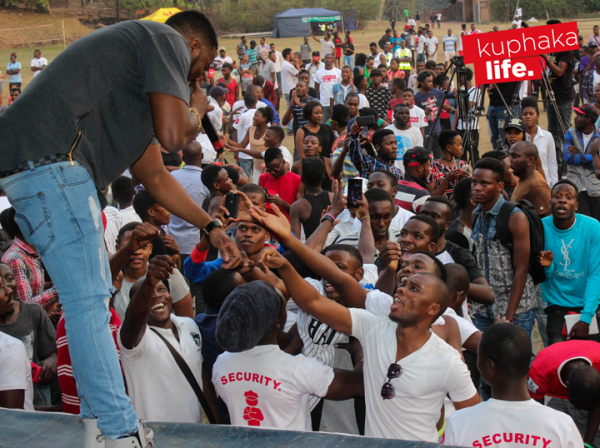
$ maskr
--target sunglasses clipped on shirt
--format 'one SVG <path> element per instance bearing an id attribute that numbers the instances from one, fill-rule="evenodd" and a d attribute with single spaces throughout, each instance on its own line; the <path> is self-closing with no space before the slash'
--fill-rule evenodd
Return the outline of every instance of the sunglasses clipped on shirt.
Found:
<path id="1" fill-rule="evenodd" d="M 401 366 L 397 363 L 393 363 L 388 367 L 387 377 L 388 381 L 386 381 L 382 387 L 381 391 L 381 395 L 384 400 L 389 399 L 387 400 L 393 399 L 396 395 L 395 387 L 391 384 L 391 380 L 399 378 L 403 374 L 403 370 Z"/>

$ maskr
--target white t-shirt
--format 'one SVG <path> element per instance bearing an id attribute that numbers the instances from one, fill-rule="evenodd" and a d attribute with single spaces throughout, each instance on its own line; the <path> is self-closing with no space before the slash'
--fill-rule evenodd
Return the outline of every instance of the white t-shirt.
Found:
<path id="1" fill-rule="evenodd" d="M 425 42 L 427 46 L 427 52 L 430 53 L 434 53 L 436 50 L 436 45 L 438 44 L 438 40 L 437 37 L 433 36 L 431 38 L 427 37 L 425 40 Z"/>
<path id="2" fill-rule="evenodd" d="M 419 107 L 414 106 L 410 110 L 410 119 L 411 125 L 419 129 L 427 126 L 427 122 L 425 114 L 423 110 Z"/>
<path id="3" fill-rule="evenodd" d="M 25 390 L 24 405 L 24 410 L 29 411 L 34 411 L 33 402 L 33 387 L 31 371 L 31 364 L 29 360 L 25 346 L 22 341 L 0 331 L 0 391 L 21 390 Z"/>
<path id="4" fill-rule="evenodd" d="M 588 134 L 582 133 L 583 143 L 583 144 L 584 149 L 587 149 L 587 147 L 593 135 L 593 133 Z"/>
<path id="5" fill-rule="evenodd" d="M 232 58 L 228 56 L 225 56 L 225 58 L 220 58 L 222 57 L 218 56 L 214 59 L 213 63 L 216 64 L 217 70 L 221 70 L 223 64 L 226 63 L 232 64 L 233 62 Z"/>
<path id="6" fill-rule="evenodd" d="M 281 66 L 281 80 L 282 94 L 289 94 L 291 90 L 295 87 L 297 79 L 297 75 L 299 72 L 289 61 L 284 60 Z"/>
<path id="7" fill-rule="evenodd" d="M 203 133 L 199 133 L 195 140 L 200 144 L 202 148 L 203 157 L 202 164 L 208 164 L 213 163 L 216 159 L 216 152 L 214 148 L 207 135 Z"/>
<path id="8" fill-rule="evenodd" d="M 309 83 L 309 87 L 315 88 L 315 79 L 316 73 L 320 70 L 325 68 L 325 64 L 323 62 L 319 62 L 316 66 L 313 62 L 305 67 L 305 70 L 309 71 L 310 78 Z"/>
<path id="9" fill-rule="evenodd" d="M 441 21 L 442 17 L 442 16 L 439 12 L 436 16 L 436 20 Z"/>
<path id="10" fill-rule="evenodd" d="M 517 29 L 521 28 L 521 25 L 522 21 L 520 20 L 513 20 L 512 25 L 517 25 Z"/>
<path id="11" fill-rule="evenodd" d="M 292 356 L 282 351 L 275 345 L 262 345 L 243 352 L 235 353 L 225 352 L 220 355 L 214 365 L 212 380 L 218 393 L 228 407 L 232 425 L 305 431 L 312 431 L 309 407 L 309 395 L 315 395 L 321 397 L 325 396 L 334 378 L 333 369 L 312 358 L 308 358 L 302 355 Z"/>
<path id="12" fill-rule="evenodd" d="M 406 151 L 415 147 L 416 146 L 423 146 L 423 138 L 421 130 L 411 125 L 407 130 L 399 130 L 393 123 L 391 125 L 385 128 L 394 132 L 397 143 L 397 156 L 395 166 L 397 167 L 404 173 L 403 157 Z"/>
<path id="13" fill-rule="evenodd" d="M 215 108 L 207 113 L 216 131 L 221 131 L 223 124 L 222 120 L 223 116 L 223 110 L 220 106 L 216 99 L 210 96 L 208 97 L 209 105 L 211 105 Z"/>
<path id="14" fill-rule="evenodd" d="M 583 440 L 573 420 L 569 415 L 540 404 L 532 399 L 525 401 L 506 401 L 490 399 L 475 406 L 456 411 L 448 418 L 444 436 L 444 444 L 449 445 L 468 447 L 487 447 L 520 448 L 525 446 L 534 447 L 578 448 L 583 446 Z"/>
<path id="15" fill-rule="evenodd" d="M 475 333 L 479 330 L 473 325 L 471 321 L 457 315 L 453 308 L 447 307 L 446 311 L 442 314 L 445 316 L 451 316 L 456 321 L 459 328 L 461 339 L 461 346 Z"/>
<path id="16" fill-rule="evenodd" d="M 173 303 L 176 303 L 183 299 L 190 291 L 188 286 L 182 274 L 178 269 L 174 269 L 169 280 L 170 293 Z M 135 283 L 130 282 L 125 279 L 123 279 L 120 291 L 115 296 L 113 300 L 113 306 L 122 322 L 125 317 L 126 310 L 130 302 L 130 292 L 134 284 Z"/>
<path id="17" fill-rule="evenodd" d="M 31 67 L 40 67 L 47 66 L 48 62 L 46 58 L 42 57 L 38 58 L 40 59 L 34 58 L 31 61 Z M 35 77 L 39 75 L 42 71 L 40 70 L 41 71 L 37 71 L 33 72 L 33 77 Z"/>
<path id="18" fill-rule="evenodd" d="M 417 36 L 417 52 L 420 53 L 424 53 L 425 50 L 424 49 L 426 40 L 426 36 L 422 35 L 421 36 Z"/>
<path id="19" fill-rule="evenodd" d="M 282 146 L 278 147 L 281 151 L 285 162 L 287 162 L 290 166 L 290 170 L 294 162 L 292 154 L 290 152 L 286 147 Z M 265 151 L 261 153 L 263 157 L 263 159 L 266 152 L 267 151 Z M 240 151 L 240 155 L 242 154 Z"/>
<path id="20" fill-rule="evenodd" d="M 131 222 L 137 222 L 141 223 L 142 221 L 138 214 L 136 213 L 134 207 L 133 209 L 133 205 L 130 206 L 120 210 L 120 213 L 123 220 L 123 225 L 127 224 Z"/>
<path id="21" fill-rule="evenodd" d="M 333 98 L 333 85 L 341 81 L 341 70 L 334 67 L 330 70 L 324 68 L 319 70 L 318 70 L 315 76 L 315 83 L 319 83 L 320 100 L 321 104 L 325 107 L 330 107 L 330 99 Z"/>
<path id="22" fill-rule="evenodd" d="M 238 143 L 241 143 L 244 139 L 251 126 L 253 125 L 253 120 L 256 110 L 257 109 L 250 109 L 241 114 L 240 117 L 234 122 L 233 126 L 237 131 L 237 137 Z M 246 154 L 240 151 L 238 154 L 240 159 L 252 159 L 252 156 Z"/>
<path id="23" fill-rule="evenodd" d="M 232 113 L 235 109 L 239 111 L 234 114 L 232 114 L 231 119 L 235 122 L 242 114 L 248 110 L 249 109 L 245 106 L 245 102 L 244 100 L 240 100 L 235 102 L 231 108 Z M 257 101 L 256 108 L 267 107 L 265 103 L 261 101 Z"/>
<path id="24" fill-rule="evenodd" d="M 323 40 L 325 39 L 320 39 L 320 42 L 322 46 L 321 57 L 322 58 L 324 58 L 326 54 L 331 54 L 333 57 L 335 54 L 335 45 L 331 40 L 329 41 Z"/>
<path id="25" fill-rule="evenodd" d="M 366 108 L 370 107 L 370 104 L 368 100 L 364 94 L 358 93 L 359 99 L 359 109 Z"/>
<path id="26" fill-rule="evenodd" d="M 396 390 L 396 397 L 390 400 L 383 400 L 381 396 L 381 388 L 387 377 L 387 372 L 390 364 L 396 362 L 397 346 L 396 332 L 398 325 L 386 317 L 374 314 L 366 310 L 350 309 L 352 321 L 352 333 L 362 344 L 364 356 L 364 377 L 366 408 L 366 418 L 365 435 L 370 437 L 431 442 L 437 443 L 438 437 L 436 426 L 446 392 L 454 402 L 464 401 L 478 394 L 472 383 L 468 369 L 457 351 L 432 333 L 428 340 L 420 349 L 406 357 L 399 360 L 398 364 L 403 368 L 403 373 L 399 378 L 391 380 Z"/>
<path id="27" fill-rule="evenodd" d="M 154 421 L 186 423 L 201 423 L 200 406 L 199 400 L 164 342 L 148 326 L 138 345 L 131 349 L 124 348 L 121 339 L 121 328 L 118 334 L 118 340 L 121 356 L 121 363 L 128 387 L 128 394 L 139 419 Z M 196 323 L 190 318 L 171 315 L 171 321 L 177 327 L 179 342 L 175 337 L 172 330 L 153 327 L 174 347 L 187 363 L 198 383 L 202 388 L 202 372 L 201 335 Z"/>

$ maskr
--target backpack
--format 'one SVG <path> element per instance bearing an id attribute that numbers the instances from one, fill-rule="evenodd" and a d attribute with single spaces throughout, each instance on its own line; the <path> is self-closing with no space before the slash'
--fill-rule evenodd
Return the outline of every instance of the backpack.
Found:
<path id="1" fill-rule="evenodd" d="M 523 211 L 529 222 L 530 246 L 530 252 L 529 267 L 528 271 L 535 285 L 542 283 L 546 280 L 545 269 L 539 262 L 538 256 L 545 248 L 544 228 L 541 219 L 537 213 L 532 203 L 524 199 L 517 202 L 513 202 L 507 201 L 502 205 L 498 215 L 496 226 L 496 237 L 503 246 L 509 249 L 511 256 L 511 261 L 513 256 L 513 243 L 512 236 L 509 229 L 509 221 L 512 212 L 516 206 Z M 476 219 L 473 222 L 475 225 Z"/>

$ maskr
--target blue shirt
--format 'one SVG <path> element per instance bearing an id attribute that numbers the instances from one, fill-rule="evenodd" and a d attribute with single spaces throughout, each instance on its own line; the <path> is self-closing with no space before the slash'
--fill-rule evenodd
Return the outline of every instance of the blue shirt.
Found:
<path id="1" fill-rule="evenodd" d="M 21 69 L 22 67 L 20 62 L 14 62 L 16 63 L 9 62 L 7 66 L 7 70 L 14 70 Z M 20 83 L 22 82 L 21 73 L 20 71 L 19 74 L 15 75 L 10 75 L 10 83 Z"/>
<path id="2" fill-rule="evenodd" d="M 202 355 L 205 365 L 211 369 L 216 361 L 217 357 L 224 352 L 217 343 L 216 338 L 216 327 L 219 310 L 214 308 L 206 307 L 204 313 L 198 314 L 194 319 L 200 331 L 202 339 Z"/>
<path id="3" fill-rule="evenodd" d="M 185 165 L 182 169 L 171 172 L 172 176 L 177 180 L 197 204 L 201 207 L 206 197 L 209 197 L 209 192 L 201 180 L 202 168 L 195 166 Z M 170 223 L 168 226 L 168 233 L 173 236 L 180 248 L 181 254 L 190 254 L 201 238 L 200 231 L 197 227 L 172 214 Z"/>
<path id="4" fill-rule="evenodd" d="M 600 224 L 596 219 L 576 213 L 576 223 L 568 230 L 560 230 L 555 227 L 552 215 L 542 219 L 545 237 L 545 250 L 550 250 L 554 255 L 553 264 L 545 269 L 547 278 L 541 285 L 544 300 L 550 305 L 555 305 L 568 308 L 581 308 L 581 321 L 589 324 L 598 307 L 600 295 L 600 233 Z"/>
<path id="5" fill-rule="evenodd" d="M 265 98 L 264 97 L 261 101 L 271 108 L 273 110 L 274 114 L 273 124 L 275 124 L 279 125 L 281 121 L 278 113 L 275 108 L 275 107 L 272 102 L 271 102 Z"/>
<path id="6" fill-rule="evenodd" d="M 445 52 L 455 52 L 456 50 L 457 37 L 454 35 L 450 35 L 452 36 L 445 35 L 442 40 L 444 44 Z"/>
<path id="7" fill-rule="evenodd" d="M 398 49 L 400 48 L 400 43 L 402 39 L 401 37 L 392 37 L 390 41 L 390 43 L 393 47 L 393 53 Z"/>

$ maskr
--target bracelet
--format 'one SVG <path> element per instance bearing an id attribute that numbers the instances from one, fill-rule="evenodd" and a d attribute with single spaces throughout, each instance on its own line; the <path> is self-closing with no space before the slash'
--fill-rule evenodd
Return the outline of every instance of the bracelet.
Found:
<path id="1" fill-rule="evenodd" d="M 370 220 L 370 215 L 364 215 L 366 216 L 362 216 L 362 217 L 358 219 L 361 221 L 366 218 L 369 218 Z"/>
<path id="2" fill-rule="evenodd" d="M 199 113 L 195 108 L 191 107 L 190 110 L 197 118 L 198 120 L 198 133 L 199 133 L 202 127 L 202 121 Z"/>
<path id="3" fill-rule="evenodd" d="M 331 214 L 328 213 L 324 214 L 320 221 L 321 224 L 324 221 L 328 221 L 333 225 L 335 221 L 335 219 Z"/>

